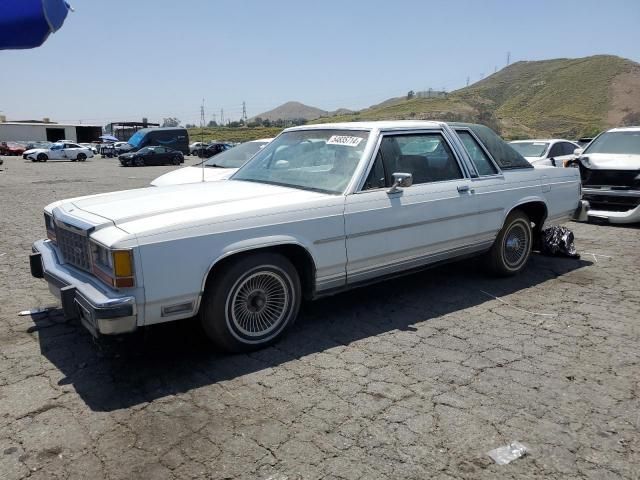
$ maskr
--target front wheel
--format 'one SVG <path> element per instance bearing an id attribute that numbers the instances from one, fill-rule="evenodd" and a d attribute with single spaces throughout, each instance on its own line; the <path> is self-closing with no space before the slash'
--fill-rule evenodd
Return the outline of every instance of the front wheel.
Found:
<path id="1" fill-rule="evenodd" d="M 199 314 L 204 330 L 216 346 L 227 351 L 238 352 L 255 350 L 266 346 L 278 339 L 295 320 L 299 310 L 301 298 L 301 288 L 299 276 L 296 269 L 286 257 L 273 253 L 260 253 L 247 256 L 223 267 L 221 272 L 216 274 L 206 288 Z"/>
<path id="2" fill-rule="evenodd" d="M 145 162 L 143 158 L 141 158 L 137 157 L 136 159 L 135 157 L 134 164 L 136 166 L 141 167 L 145 165 Z"/>
<path id="3" fill-rule="evenodd" d="M 37 155 L 37 160 L 40 162 L 46 162 L 48 160 L 48 156 L 46 154 L 42 153 Z"/>
<path id="4" fill-rule="evenodd" d="M 173 165 L 180 165 L 181 161 L 181 159 L 180 157 L 176 155 L 172 160 Z"/>
<path id="5" fill-rule="evenodd" d="M 81 162 L 83 162 L 85 161 L 87 157 L 86 154 L 82 153 L 79 153 L 77 156 L 77 160 Z"/>
<path id="6" fill-rule="evenodd" d="M 519 210 L 515 210 L 509 214 L 492 247 L 488 254 L 487 258 L 489 269 L 494 273 L 500 276 L 509 276 L 514 275 L 523 270 L 530 256 L 532 247 L 532 231 L 530 219 L 525 213 Z"/>

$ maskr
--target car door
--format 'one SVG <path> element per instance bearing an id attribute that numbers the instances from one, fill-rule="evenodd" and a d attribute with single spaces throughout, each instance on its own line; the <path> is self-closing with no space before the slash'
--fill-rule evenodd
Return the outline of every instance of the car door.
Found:
<path id="1" fill-rule="evenodd" d="M 170 149 L 169 149 L 165 147 L 159 147 L 157 152 L 159 155 L 159 164 L 164 165 L 168 163 L 170 163 Z"/>
<path id="2" fill-rule="evenodd" d="M 560 155 L 555 157 L 555 166 L 559 167 L 563 167 L 566 162 L 575 159 L 574 150 L 579 147 L 577 145 L 570 142 L 561 142 L 561 150 Z"/>
<path id="3" fill-rule="evenodd" d="M 347 283 L 353 283 L 442 260 L 462 254 L 477 247 L 477 210 L 470 187 L 470 183 L 454 150 L 440 130 L 415 133 L 389 133 L 382 136 L 372 166 L 361 188 L 355 193 L 347 196 L 345 203 L 345 224 L 347 255 Z M 393 173 L 412 173 L 413 185 L 394 192 L 390 189 Z"/>
<path id="4" fill-rule="evenodd" d="M 55 144 L 50 147 L 48 154 L 47 154 L 50 160 L 60 160 L 65 158 L 64 144 Z"/>

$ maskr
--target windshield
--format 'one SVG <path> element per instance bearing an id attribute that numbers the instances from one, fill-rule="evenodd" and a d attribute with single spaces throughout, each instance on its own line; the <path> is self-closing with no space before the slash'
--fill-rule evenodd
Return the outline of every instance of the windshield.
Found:
<path id="1" fill-rule="evenodd" d="M 265 142 L 254 141 L 250 142 L 247 142 L 232 148 L 210 158 L 204 162 L 204 165 L 210 167 L 235 168 L 239 168 L 257 152 L 269 142 Z"/>
<path id="2" fill-rule="evenodd" d="M 138 147 L 145 135 L 145 132 L 139 131 L 140 132 L 136 132 L 133 136 L 132 135 L 126 143 L 128 143 L 134 147 Z"/>
<path id="3" fill-rule="evenodd" d="M 540 157 L 544 156 L 549 144 L 544 142 L 513 142 L 509 145 L 523 156 L 526 157 Z"/>
<path id="4" fill-rule="evenodd" d="M 342 193 L 351 179 L 364 150 L 369 136 L 369 131 L 341 130 L 332 129 L 322 130 L 318 129 L 293 131 L 283 133 L 261 150 L 232 177 L 232 179 L 258 182 L 331 193 Z"/>
<path id="5" fill-rule="evenodd" d="M 622 132 L 606 132 L 599 136 L 589 144 L 584 153 L 626 154 L 640 154 L 640 131 L 626 131 Z"/>

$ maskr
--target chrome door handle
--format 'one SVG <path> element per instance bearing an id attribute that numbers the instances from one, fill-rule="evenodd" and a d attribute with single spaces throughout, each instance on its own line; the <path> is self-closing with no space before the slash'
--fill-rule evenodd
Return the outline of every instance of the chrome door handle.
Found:
<path id="1" fill-rule="evenodd" d="M 461 193 L 469 192 L 470 190 L 470 189 L 469 185 L 459 185 L 457 188 L 458 192 Z"/>

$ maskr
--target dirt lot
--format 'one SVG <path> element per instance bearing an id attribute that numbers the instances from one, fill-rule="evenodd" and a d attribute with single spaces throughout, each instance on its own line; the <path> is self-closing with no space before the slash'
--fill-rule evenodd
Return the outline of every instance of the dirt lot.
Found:
<path id="1" fill-rule="evenodd" d="M 492 478 L 640 478 L 640 229 L 571 223 L 582 259 L 556 259 L 534 255 L 525 273 L 512 279 L 490 279 L 473 263 L 455 264 L 305 305 L 299 322 L 283 342 L 255 354 L 230 356 L 214 353 L 191 322 L 157 327 L 134 335 L 96 342 L 77 324 L 63 322 L 58 311 L 49 316 L 17 316 L 20 310 L 56 303 L 43 281 L 31 278 L 27 258 L 32 242 L 44 235 L 42 207 L 55 199 L 148 185 L 149 180 L 175 167 L 120 168 L 115 160 L 94 159 L 85 163 L 32 163 L 6 156 L 0 177 L 0 478 L 9 479 L 257 478 L 261 479 Z M 505 466 L 494 465 L 485 452 L 516 439 L 529 447 L 528 455 Z"/>

